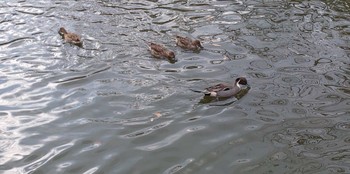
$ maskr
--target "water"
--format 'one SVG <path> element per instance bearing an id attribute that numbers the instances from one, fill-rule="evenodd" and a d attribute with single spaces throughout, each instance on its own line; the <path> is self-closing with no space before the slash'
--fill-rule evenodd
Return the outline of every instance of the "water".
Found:
<path id="1" fill-rule="evenodd" d="M 171 173 L 247 173 L 251 174 L 272 173 L 350 173 L 350 122 L 349 118 L 350 74 L 349 58 L 350 54 L 350 5 L 347 0 L 329 1 L 290 1 L 274 0 L 222 1 L 200 0 L 178 1 L 165 0 L 157 1 L 104 0 L 72 1 L 2 0 L 0 11 L 0 48 L 0 171 L 5 174 L 28 173 L 117 173 L 140 174 Z M 188 88 L 202 88 L 222 81 L 229 82 L 240 76 L 246 76 L 252 89 L 231 104 L 223 106 L 215 106 L 201 102 L 203 95 L 193 92 Z M 178 62 L 174 63 L 155 59 L 150 56 L 144 43 L 140 38 L 161 43 L 176 51 Z M 205 49 L 197 53 L 185 51 L 175 46 L 174 39 L 175 34 L 187 35 L 201 40 Z M 64 43 L 57 32 L 60 26 L 80 34 L 84 41 L 83 49 Z"/>

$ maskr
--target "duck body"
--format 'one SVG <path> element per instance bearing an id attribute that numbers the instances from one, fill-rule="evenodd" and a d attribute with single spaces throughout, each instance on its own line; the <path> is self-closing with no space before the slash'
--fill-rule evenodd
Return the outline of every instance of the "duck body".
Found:
<path id="1" fill-rule="evenodd" d="M 172 51 L 166 48 L 165 46 L 151 42 L 146 41 L 144 40 L 147 44 L 150 52 L 152 56 L 156 57 L 157 58 L 165 58 L 170 60 L 174 60 L 175 58 L 175 53 Z"/>
<path id="2" fill-rule="evenodd" d="M 199 40 L 193 40 L 187 37 L 177 36 L 176 37 L 176 44 L 180 47 L 184 49 L 196 51 L 197 50 L 201 50 L 199 49 L 203 48 Z"/>
<path id="3" fill-rule="evenodd" d="M 64 28 L 62 26 L 59 30 L 59 32 L 58 32 L 66 42 L 79 46 L 82 46 L 82 41 L 80 36 L 74 33 L 66 32 L 68 31 Z"/>
<path id="4" fill-rule="evenodd" d="M 223 83 L 218 84 L 207 88 L 203 91 L 202 92 L 207 96 L 215 97 L 220 98 L 225 98 L 234 96 L 240 92 L 243 86 L 247 85 L 247 81 L 246 78 L 242 77 L 238 77 L 233 84 Z"/>

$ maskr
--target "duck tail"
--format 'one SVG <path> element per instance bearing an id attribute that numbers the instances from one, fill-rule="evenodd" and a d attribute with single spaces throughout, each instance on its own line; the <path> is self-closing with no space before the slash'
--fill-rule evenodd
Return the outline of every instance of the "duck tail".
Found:
<path id="1" fill-rule="evenodd" d="M 209 94 L 211 93 L 206 90 L 197 89 L 189 88 L 189 90 L 190 90 L 197 93 L 203 93 L 205 95 L 211 95 Z"/>

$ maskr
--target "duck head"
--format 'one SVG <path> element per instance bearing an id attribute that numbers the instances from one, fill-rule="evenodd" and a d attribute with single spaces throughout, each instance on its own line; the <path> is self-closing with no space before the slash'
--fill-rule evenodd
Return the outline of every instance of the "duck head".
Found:
<path id="1" fill-rule="evenodd" d="M 241 87 L 243 85 L 244 86 L 248 85 L 247 80 L 247 79 L 243 77 L 240 77 L 236 79 L 235 82 L 235 86 Z"/>
<path id="2" fill-rule="evenodd" d="M 62 27 L 59 29 L 59 34 L 62 35 L 69 33 L 64 29 L 66 28 Z"/>
<path id="3" fill-rule="evenodd" d="M 167 58 L 172 59 L 176 58 L 175 57 L 175 53 L 172 51 L 168 51 L 167 54 Z"/>
<path id="4" fill-rule="evenodd" d="M 200 42 L 199 40 L 194 40 L 193 43 L 193 45 L 197 47 L 198 48 L 203 48 L 203 47 Z"/>

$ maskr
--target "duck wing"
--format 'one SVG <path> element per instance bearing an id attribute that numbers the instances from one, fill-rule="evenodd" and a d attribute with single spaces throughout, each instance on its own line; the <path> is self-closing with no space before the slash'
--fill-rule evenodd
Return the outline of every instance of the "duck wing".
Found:
<path id="1" fill-rule="evenodd" d="M 232 88 L 232 86 L 227 84 L 222 83 L 220 84 L 219 84 L 206 88 L 206 91 L 211 92 L 227 91 L 231 90 Z"/>
<path id="2" fill-rule="evenodd" d="M 149 45 L 150 49 L 156 52 L 160 52 L 158 53 L 163 52 L 165 51 L 165 48 L 162 46 L 158 44 L 153 43 L 149 43 Z"/>
<path id="3" fill-rule="evenodd" d="M 72 33 L 68 33 L 64 35 L 64 36 L 66 40 L 71 42 L 78 43 L 81 41 L 80 36 L 77 35 Z"/>
<path id="4" fill-rule="evenodd" d="M 181 46 L 182 47 L 189 47 L 187 46 L 191 45 L 192 42 L 191 41 L 189 38 L 181 37 L 182 36 L 178 36 L 176 37 L 177 41 L 177 45 Z"/>
<path id="5" fill-rule="evenodd" d="M 167 49 L 161 45 L 156 44 L 154 43 L 150 43 L 149 46 L 150 51 L 153 56 L 160 58 L 164 56 L 165 56 L 165 55 L 167 51 Z"/>

